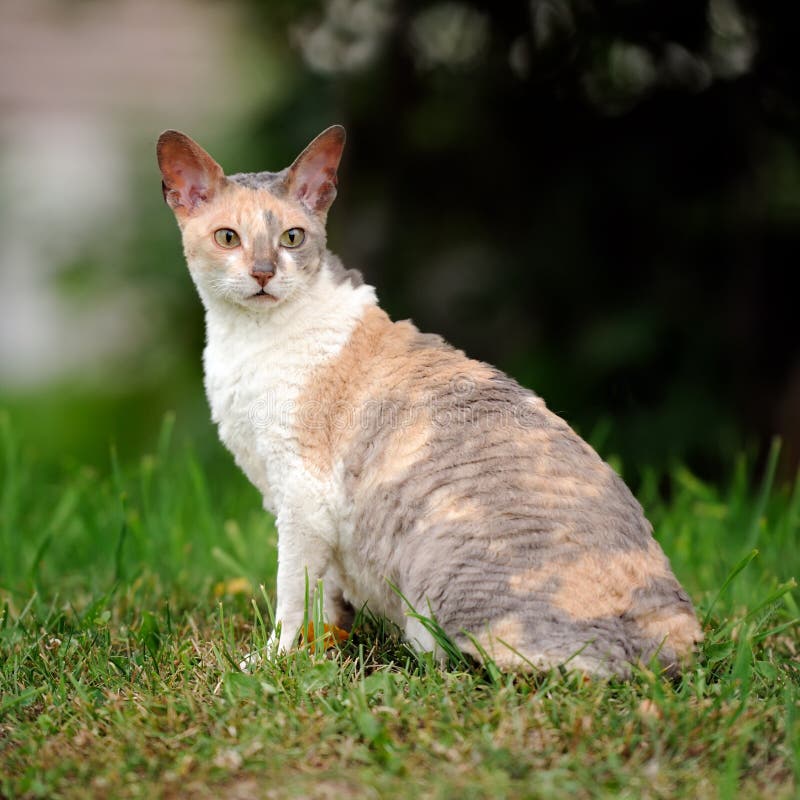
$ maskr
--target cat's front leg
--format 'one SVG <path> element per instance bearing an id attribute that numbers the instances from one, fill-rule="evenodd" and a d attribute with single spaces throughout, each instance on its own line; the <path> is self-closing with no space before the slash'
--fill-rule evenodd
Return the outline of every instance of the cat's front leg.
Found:
<path id="1" fill-rule="evenodd" d="M 275 613 L 276 629 L 269 644 L 274 645 L 277 636 L 277 652 L 283 652 L 292 649 L 297 643 L 307 609 L 312 607 L 315 587 L 324 570 L 325 564 L 319 557 L 324 555 L 322 546 L 313 553 L 309 553 L 303 548 L 297 547 L 295 542 L 281 543 L 287 538 L 279 533 L 278 554 L 277 597 Z M 306 594 L 306 585 L 308 589 L 308 598 Z"/>
<path id="2" fill-rule="evenodd" d="M 317 508 L 313 514 L 298 512 L 293 509 L 278 514 L 277 520 L 278 536 L 278 570 L 277 575 L 276 630 L 271 640 L 272 645 L 278 632 L 277 652 L 287 651 L 296 645 L 307 608 L 311 608 L 318 581 L 325 575 L 331 562 L 333 550 L 331 525 L 323 509 Z M 309 595 L 305 596 L 307 586 Z"/>
<path id="3" fill-rule="evenodd" d="M 249 671 L 256 668 L 266 658 L 271 659 L 280 654 L 289 651 L 297 645 L 306 610 L 306 584 L 309 590 L 308 609 L 312 607 L 314 591 L 318 580 L 323 575 L 330 560 L 331 548 L 324 540 L 311 534 L 305 535 L 294 527 L 282 525 L 278 522 L 278 554 L 277 599 L 275 611 L 275 627 L 267 642 L 266 648 L 248 653 L 239 664 L 240 670 Z"/>
<path id="4" fill-rule="evenodd" d="M 295 560 L 283 547 L 283 557 L 279 539 L 278 603 L 276 607 L 276 627 L 269 637 L 266 648 L 248 653 L 240 662 L 239 666 L 242 671 L 249 671 L 256 668 L 265 658 L 272 658 L 281 652 L 289 650 L 296 645 L 305 612 L 305 576 L 308 569 L 307 564 L 299 573 L 295 569 L 291 578 L 288 577 L 290 570 L 285 566 Z M 325 620 L 349 632 L 354 616 L 354 610 L 344 597 L 342 591 L 328 572 L 323 579 L 324 607 Z M 297 607 L 294 586 L 299 580 L 303 586 L 299 617 L 296 612 Z M 309 580 L 309 606 L 313 600 L 313 595 L 316 585 Z M 290 602 L 294 598 L 294 608 Z M 288 624 L 283 622 L 288 619 Z"/>
<path id="5" fill-rule="evenodd" d="M 336 542 L 336 526 L 333 514 L 322 499 L 327 495 L 317 486 L 304 486 L 286 495 L 277 510 L 278 550 L 277 597 L 275 612 L 275 626 L 265 649 L 249 653 L 240 663 L 240 668 L 245 671 L 255 668 L 265 657 L 271 658 L 296 646 L 307 607 L 311 609 L 318 581 L 324 578 L 326 588 Z M 324 614 L 331 613 L 326 591 Z M 265 499 L 265 509 L 273 509 Z M 310 596 L 306 599 L 306 586 Z"/>

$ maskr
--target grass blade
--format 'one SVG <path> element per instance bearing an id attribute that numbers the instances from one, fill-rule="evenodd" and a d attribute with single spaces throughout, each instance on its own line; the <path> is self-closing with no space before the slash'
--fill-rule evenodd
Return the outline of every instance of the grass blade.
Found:
<path id="1" fill-rule="evenodd" d="M 732 570 L 714 597 L 703 619 L 703 627 L 705 628 L 709 623 L 711 618 L 711 614 L 717 602 L 732 582 L 758 555 L 758 550 L 754 549 L 744 557 Z"/>

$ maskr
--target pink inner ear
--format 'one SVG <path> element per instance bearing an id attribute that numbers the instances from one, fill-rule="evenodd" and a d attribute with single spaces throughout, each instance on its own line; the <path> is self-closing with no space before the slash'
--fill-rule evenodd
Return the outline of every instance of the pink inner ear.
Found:
<path id="1" fill-rule="evenodd" d="M 302 168 L 297 174 L 293 183 L 293 193 L 295 197 L 314 211 L 322 211 L 329 207 L 335 196 L 336 185 L 337 181 L 335 169 L 327 165 L 328 159 L 317 157 L 310 160 L 308 164 L 304 163 Z"/>
<path id="2" fill-rule="evenodd" d="M 343 142 L 339 140 L 330 143 L 322 142 L 316 145 L 312 143 L 310 150 L 301 155 L 290 173 L 290 193 L 312 211 L 318 213 L 324 213 L 330 206 L 336 195 L 337 176 L 336 172 L 341 156 Z"/>
<path id="3" fill-rule="evenodd" d="M 220 166 L 201 148 L 189 138 L 175 131 L 167 131 L 160 137 L 158 147 L 158 158 L 163 180 L 165 198 L 170 206 L 177 212 L 190 212 L 209 199 L 213 194 L 218 182 L 225 178 Z"/>
<path id="4" fill-rule="evenodd" d="M 207 200 L 209 195 L 209 182 L 208 177 L 203 171 L 191 166 L 185 166 L 176 168 L 173 189 L 178 193 L 179 204 L 191 210 Z"/>

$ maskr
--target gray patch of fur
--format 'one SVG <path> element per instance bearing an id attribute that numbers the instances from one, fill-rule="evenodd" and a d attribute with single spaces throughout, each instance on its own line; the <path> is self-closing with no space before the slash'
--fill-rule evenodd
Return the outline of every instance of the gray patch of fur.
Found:
<path id="1" fill-rule="evenodd" d="M 282 197 L 285 193 L 285 185 L 286 169 L 276 173 L 267 171 L 252 173 L 239 173 L 227 176 L 230 181 L 246 188 L 268 191 L 277 196 Z"/>
<path id="2" fill-rule="evenodd" d="M 265 233 L 256 233 L 253 237 L 253 252 L 255 260 L 263 262 L 266 261 L 274 263 L 277 261 L 277 253 L 272 241 L 272 235 L 269 232 Z"/>
<path id="3" fill-rule="evenodd" d="M 331 253 L 330 251 L 326 251 L 324 258 L 324 265 L 333 279 L 335 284 L 339 285 L 345 282 L 349 282 L 353 287 L 357 287 L 365 283 L 361 272 L 355 269 L 346 269 L 339 258 Z"/>

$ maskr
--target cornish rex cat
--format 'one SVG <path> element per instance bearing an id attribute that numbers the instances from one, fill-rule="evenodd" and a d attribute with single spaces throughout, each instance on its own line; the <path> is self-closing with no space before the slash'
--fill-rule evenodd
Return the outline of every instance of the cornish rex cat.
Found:
<path id="1" fill-rule="evenodd" d="M 657 656 L 664 667 L 675 671 L 702 636 L 690 599 L 677 581 L 636 500 L 614 471 L 538 397 L 492 366 L 470 359 L 435 335 L 423 334 L 409 321 L 392 322 L 378 305 L 374 290 L 326 249 L 326 215 L 336 195 L 336 174 L 344 144 L 344 129 L 335 125 L 317 136 L 288 169 L 225 176 L 221 167 L 191 139 L 175 130 L 162 133 L 157 147 L 165 197 L 181 228 L 186 259 L 206 312 L 205 387 L 220 437 L 278 519 L 277 649 L 294 647 L 303 618 L 306 573 L 312 587 L 322 578 L 328 621 L 345 626 L 352 608 L 365 605 L 397 623 L 415 648 L 436 649 L 432 635 L 408 611 L 400 593 L 421 613 L 432 615 L 465 652 L 477 653 L 469 634 L 504 668 L 549 667 L 564 663 L 593 674 L 628 674 L 630 665 Z"/>

